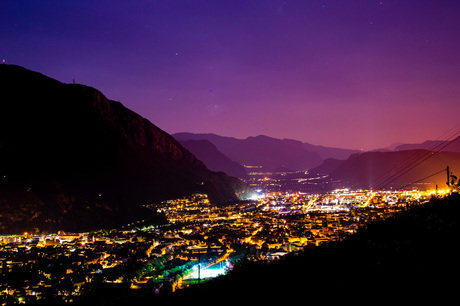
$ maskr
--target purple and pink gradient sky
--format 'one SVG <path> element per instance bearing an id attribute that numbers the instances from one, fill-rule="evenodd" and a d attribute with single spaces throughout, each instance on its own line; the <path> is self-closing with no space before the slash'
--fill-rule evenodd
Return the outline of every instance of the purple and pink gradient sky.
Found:
<path id="1" fill-rule="evenodd" d="M 418 142 L 437 139 L 460 121 L 460 1 L 427 0 L 387 1 L 307 0 L 301 1 L 243 0 L 131 1 L 107 0 L 95 1 L 77 0 L 19 1 L 0 0 L 0 60 L 26 67 L 67 83 L 76 82 L 97 88 L 110 99 L 117 100 L 169 133 L 181 132 L 212 133 L 240 138 L 262 134 L 278 138 L 292 138 L 318 145 L 368 150 L 387 146 L 396 142 Z"/>

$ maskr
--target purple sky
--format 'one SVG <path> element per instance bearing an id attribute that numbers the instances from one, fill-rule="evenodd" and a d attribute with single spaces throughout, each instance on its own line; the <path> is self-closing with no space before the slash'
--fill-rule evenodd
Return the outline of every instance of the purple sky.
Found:
<path id="1" fill-rule="evenodd" d="M 367 150 L 387 146 L 396 142 L 419 142 L 438 139 L 460 121 L 460 1 L 381 1 L 311 0 L 297 1 L 243 0 L 133 1 L 117 0 L 95 1 L 76 0 L 36 1 L 0 0 L 0 60 L 26 67 L 67 83 L 75 81 L 97 88 L 110 99 L 117 100 L 169 133 L 182 132 L 206 132 L 241 138 L 263 134 L 274 137 L 296 139 L 314 144 Z"/>

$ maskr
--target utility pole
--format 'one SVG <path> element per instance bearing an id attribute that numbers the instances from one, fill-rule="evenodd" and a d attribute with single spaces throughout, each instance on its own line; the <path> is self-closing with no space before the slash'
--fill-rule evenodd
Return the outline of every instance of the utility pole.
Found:
<path id="1" fill-rule="evenodd" d="M 447 172 L 447 185 L 450 186 L 450 170 L 448 165 L 446 170 Z"/>
<path id="2" fill-rule="evenodd" d="M 201 253 L 199 250 L 198 256 L 199 260 L 198 267 L 198 284 L 200 284 L 201 279 L 200 274 L 201 270 L 200 272 L 201 268 Z"/>

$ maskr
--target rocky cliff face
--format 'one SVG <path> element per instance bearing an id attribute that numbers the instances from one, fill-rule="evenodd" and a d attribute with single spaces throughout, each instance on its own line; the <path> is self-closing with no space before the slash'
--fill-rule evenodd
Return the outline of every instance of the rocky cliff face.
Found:
<path id="1" fill-rule="evenodd" d="M 153 213 L 143 208 L 143 204 L 179 197 L 194 192 L 203 192 L 208 194 L 212 202 L 217 204 L 238 199 L 237 195 L 251 191 L 245 184 L 230 177 L 209 171 L 204 164 L 169 135 L 144 118 L 124 107 L 121 103 L 109 100 L 100 92 L 87 86 L 62 83 L 18 66 L 0 65 L 0 80 L 2 87 L 0 102 L 0 231 L 5 232 L 39 229 L 44 230 L 83 230 L 120 225 L 139 218 L 156 218 Z"/>
<path id="2" fill-rule="evenodd" d="M 110 101 L 106 98 L 98 91 L 88 87 L 80 85 L 72 85 L 75 96 L 79 96 L 79 100 L 89 102 L 91 108 L 95 110 L 97 114 L 111 125 L 128 141 L 140 146 L 156 151 L 166 158 L 190 162 L 196 165 L 203 166 L 189 151 L 185 149 L 168 134 L 157 127 L 148 120 L 140 116 L 134 112 L 128 109 L 118 102 Z"/>

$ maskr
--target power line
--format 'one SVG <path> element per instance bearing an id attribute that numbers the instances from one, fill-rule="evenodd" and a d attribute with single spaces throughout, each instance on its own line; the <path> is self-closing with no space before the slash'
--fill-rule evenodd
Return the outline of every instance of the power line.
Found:
<path id="1" fill-rule="evenodd" d="M 444 139 L 444 135 L 449 134 L 451 131 L 458 130 L 456 129 L 460 130 L 460 123 L 456 124 L 456 125 L 445 132 L 438 137 L 437 140 Z"/>
<path id="2" fill-rule="evenodd" d="M 397 175 L 398 171 L 403 171 L 407 167 L 408 167 L 419 159 L 424 157 L 424 156 L 429 154 L 431 152 L 421 151 L 417 151 L 399 164 L 403 165 L 411 160 L 413 161 L 409 163 L 410 164 L 405 166 L 389 177 L 384 179 L 388 175 L 393 171 L 392 168 L 378 178 L 377 181 L 383 179 L 383 181 L 379 184 L 377 186 L 382 184 L 389 180 L 392 176 Z M 458 134 L 460 133 L 460 123 L 456 124 L 456 125 L 440 135 L 436 140 L 442 139 L 452 131 L 456 131 L 446 139 L 441 142 L 436 144 L 436 141 L 433 141 L 431 145 L 434 147 L 427 146 L 429 147 L 422 149 L 425 150 L 432 151 L 446 142 L 450 141 L 448 145 L 459 139 L 459 138 L 449 141 Z"/>
<path id="3" fill-rule="evenodd" d="M 413 184 L 417 183 L 434 176 L 446 171 L 446 169 L 444 169 L 440 171 L 423 178 L 406 185 L 398 188 L 399 189 L 403 189 Z"/>
<path id="4" fill-rule="evenodd" d="M 428 154 L 428 156 L 421 160 L 420 161 L 416 160 L 389 178 L 385 184 L 382 183 L 377 189 L 380 189 L 385 187 L 389 184 L 393 182 L 419 165 L 428 159 L 432 157 L 445 147 L 445 146 L 440 149 L 441 150 L 435 151 L 428 151 L 426 155 Z M 416 161 L 417 162 L 416 164 L 412 166 L 411 165 L 415 163 Z M 411 167 L 406 170 L 405 169 L 410 166 Z M 388 180 L 390 179 L 391 177 L 391 180 Z"/>
<path id="5" fill-rule="evenodd" d="M 386 179 L 379 184 L 378 183 L 374 189 L 379 189 L 383 188 L 411 170 L 416 167 L 429 158 L 433 156 L 439 152 L 443 149 L 451 144 L 459 138 L 457 138 L 451 141 L 452 138 L 460 134 L 460 130 L 458 130 L 445 140 L 440 143 L 436 144 L 429 152 L 428 150 L 423 154 L 419 157 L 415 159 L 411 162 Z"/>

